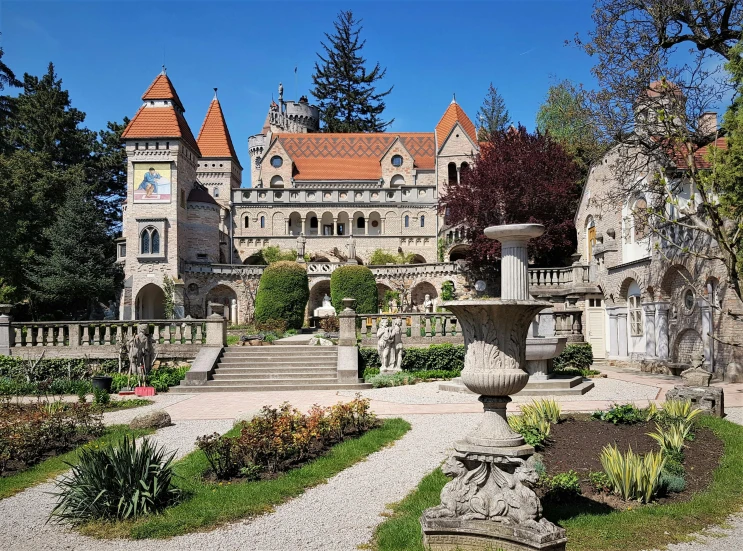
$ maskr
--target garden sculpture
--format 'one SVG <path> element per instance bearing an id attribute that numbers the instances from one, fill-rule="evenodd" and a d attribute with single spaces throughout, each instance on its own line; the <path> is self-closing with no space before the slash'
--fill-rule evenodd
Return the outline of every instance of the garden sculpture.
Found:
<path id="1" fill-rule="evenodd" d="M 395 367 L 395 357 L 394 328 L 389 326 L 389 320 L 386 318 L 382 318 L 379 323 L 379 327 L 377 331 L 377 339 L 378 337 L 377 349 L 380 360 L 380 373 L 389 373 L 393 371 Z"/>
<path id="2" fill-rule="evenodd" d="M 403 347 L 402 338 L 404 329 L 403 328 L 403 318 L 397 318 L 394 323 L 393 331 L 394 341 L 394 350 L 395 356 L 394 371 L 398 372 L 402 371 L 401 365 L 403 357 Z"/>
<path id="3" fill-rule="evenodd" d="M 355 243 L 353 239 L 353 235 L 351 235 L 347 246 L 348 254 L 347 262 L 351 264 L 356 264 L 356 247 Z"/>
<path id="4" fill-rule="evenodd" d="M 304 258 L 306 242 L 306 238 L 303 232 L 300 232 L 299 236 L 297 237 L 297 241 L 296 245 L 297 249 L 297 256 L 296 261 L 300 263 L 304 263 L 305 262 Z"/>
<path id="5" fill-rule="evenodd" d="M 429 294 L 425 294 L 423 305 L 425 313 L 432 313 L 434 308 L 434 302 L 431 298 Z"/>
<path id="6" fill-rule="evenodd" d="M 149 329 L 147 324 L 139 324 L 137 328 L 137 333 L 130 338 L 127 344 L 128 348 L 130 365 L 129 370 L 129 382 L 133 374 L 136 377 L 138 386 L 144 386 L 146 382 L 146 377 L 151 370 L 155 355 L 153 340 L 149 333 Z"/>

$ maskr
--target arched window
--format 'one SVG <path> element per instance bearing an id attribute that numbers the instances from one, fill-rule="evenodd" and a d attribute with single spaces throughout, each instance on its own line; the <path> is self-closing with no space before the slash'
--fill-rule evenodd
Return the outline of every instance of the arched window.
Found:
<path id="1" fill-rule="evenodd" d="M 643 336 L 642 319 L 642 310 L 640 300 L 640 296 L 637 295 L 628 297 L 629 310 L 630 326 L 632 336 Z"/>
<path id="2" fill-rule="evenodd" d="M 219 197 L 219 189 L 218 187 L 214 187 L 213 190 L 213 196 L 215 197 Z"/>
<path id="3" fill-rule="evenodd" d="M 425 227 L 425 217 L 426 216 L 422 215 L 420 217 L 420 226 L 421 228 Z"/>
<path id="4" fill-rule="evenodd" d="M 633 207 L 634 236 L 634 240 L 638 241 L 647 236 L 647 201 L 642 197 L 636 200 Z"/>
<path id="5" fill-rule="evenodd" d="M 447 168 L 448 182 L 450 185 L 454 185 L 458 183 L 457 171 L 455 162 L 450 162 Z"/>
<path id="6" fill-rule="evenodd" d="M 144 255 L 152 255 L 160 253 L 160 238 L 158 230 L 151 226 L 147 226 L 142 232 L 140 238 L 140 253 Z"/>
<path id="7" fill-rule="evenodd" d="M 409 215 L 405 215 L 404 218 L 404 227 L 407 228 L 409 227 Z"/>
<path id="8" fill-rule="evenodd" d="M 401 186 L 405 184 L 405 180 L 403 176 L 398 174 L 397 174 L 393 176 L 392 177 L 390 181 L 390 186 Z"/>
<path id="9" fill-rule="evenodd" d="M 263 229 L 265 228 L 265 216 L 261 216 L 260 219 L 260 228 Z"/>
<path id="10" fill-rule="evenodd" d="M 249 228 L 249 216 L 245 216 L 244 221 L 244 226 L 245 228 Z"/>

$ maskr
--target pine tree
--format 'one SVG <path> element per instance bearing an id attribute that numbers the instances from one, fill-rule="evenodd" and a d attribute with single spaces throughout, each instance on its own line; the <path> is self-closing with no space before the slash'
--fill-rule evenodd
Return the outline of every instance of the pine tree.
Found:
<path id="1" fill-rule="evenodd" d="M 506 130 L 511 122 L 509 113 L 505 106 L 505 101 L 491 82 L 489 86 L 488 92 L 477 115 L 480 126 L 479 134 L 478 138 L 483 141 L 487 141 L 490 134 Z"/>
<path id="2" fill-rule="evenodd" d="M 82 170 L 77 169 L 76 182 L 67 190 L 64 201 L 53 224 L 43 233 L 49 244 L 49 254 L 35 256 L 31 265 L 27 271 L 28 289 L 33 300 L 35 309 L 56 310 L 65 317 L 77 318 L 83 316 L 88 319 L 96 304 L 114 298 L 117 285 L 120 280 L 120 268 L 115 265 L 115 246 L 108 232 L 105 220 L 97 206 L 91 188 L 84 183 Z"/>
<path id="3" fill-rule="evenodd" d="M 325 53 L 325 57 L 318 52 L 319 63 L 315 63 L 312 94 L 318 101 L 321 112 L 321 118 L 324 132 L 383 132 L 394 120 L 384 122 L 380 117 L 385 108 L 384 98 L 392 91 L 392 87 L 385 92 L 377 93 L 374 84 L 385 76 L 386 71 L 377 63 L 371 71 L 367 71 L 366 61 L 360 53 L 366 41 L 360 39 L 361 20 L 355 20 L 351 11 L 341 11 L 334 23 L 335 34 L 324 33 L 330 44 L 321 43 Z"/>

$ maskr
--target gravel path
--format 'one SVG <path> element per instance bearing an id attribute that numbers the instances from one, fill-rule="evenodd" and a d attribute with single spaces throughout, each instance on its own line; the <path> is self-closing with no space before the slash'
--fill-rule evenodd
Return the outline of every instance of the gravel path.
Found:
<path id="1" fill-rule="evenodd" d="M 28 551 L 45 549 L 56 550 L 91 550 L 130 549 L 144 547 L 137 544 L 121 541 L 104 541 L 83 537 L 75 532 L 55 523 L 45 524 L 56 500 L 49 494 L 55 490 L 54 483 L 50 482 L 33 487 L 17 495 L 0 501 L 0 548 L 16 551 Z M 158 430 L 151 438 L 169 450 L 177 450 L 176 457 L 181 457 L 194 449 L 196 437 L 213 432 L 225 432 L 233 426 L 233 420 L 211 420 L 209 421 L 182 421 L 175 425 Z M 157 549 L 167 549 L 159 545 Z"/>
<path id="2" fill-rule="evenodd" d="M 183 394 L 170 394 L 166 393 L 147 398 L 153 400 L 154 404 L 135 408 L 109 412 L 104 414 L 104 425 L 127 424 L 135 417 L 156 409 L 162 409 L 182 401 L 189 399 L 193 395 Z"/>
<path id="3" fill-rule="evenodd" d="M 479 415 L 413 415 L 406 417 L 414 427 L 396 444 L 371 455 L 366 460 L 338 474 L 325 484 L 310 489 L 301 496 L 278 507 L 274 513 L 224 527 L 208 533 L 196 533 L 165 540 L 150 540 L 135 543 L 121 540 L 103 541 L 87 538 L 55 524 L 44 524 L 54 501 L 46 494 L 54 488 L 52 484 L 41 485 L 0 502 L 0 540 L 3 548 L 17 550 L 60 549 L 102 551 L 130 550 L 134 548 L 145 551 L 218 550 L 284 551 L 289 550 L 316 551 L 353 551 L 370 539 L 387 505 L 401 500 L 417 485 L 422 478 L 442 462 L 450 445 L 475 426 Z M 158 432 L 158 440 L 185 452 L 198 435 L 216 430 L 224 432 L 232 425 L 226 421 L 189 421 Z"/>
<path id="4" fill-rule="evenodd" d="M 440 382 L 427 382 L 414 385 L 364 390 L 360 392 L 364 397 L 387 402 L 410 404 L 469 403 L 477 403 L 477 396 L 473 394 L 438 390 Z M 613 379 L 594 379 L 595 387 L 583 396 L 557 396 L 553 397 L 559 402 L 598 400 L 616 401 L 624 403 L 636 400 L 655 399 L 658 392 L 658 387 Z M 527 403 L 540 398 L 532 396 L 520 396 L 516 395 L 512 397 L 515 403 Z M 354 396 L 357 391 L 340 391 L 339 395 Z"/>

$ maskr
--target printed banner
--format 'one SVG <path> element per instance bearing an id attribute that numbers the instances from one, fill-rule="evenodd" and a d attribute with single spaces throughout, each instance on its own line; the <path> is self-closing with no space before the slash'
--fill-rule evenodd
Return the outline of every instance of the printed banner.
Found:
<path id="1" fill-rule="evenodd" d="M 134 166 L 134 203 L 169 203 L 171 200 L 171 163 L 136 163 Z"/>

